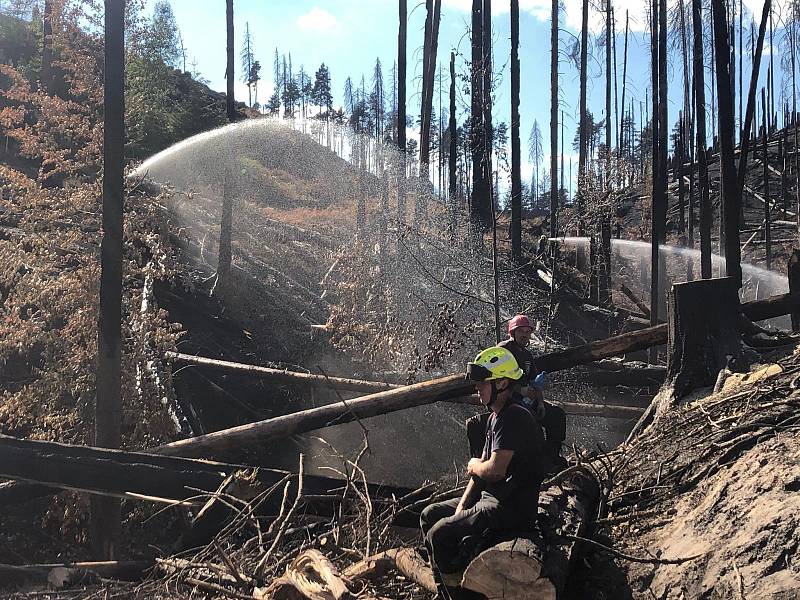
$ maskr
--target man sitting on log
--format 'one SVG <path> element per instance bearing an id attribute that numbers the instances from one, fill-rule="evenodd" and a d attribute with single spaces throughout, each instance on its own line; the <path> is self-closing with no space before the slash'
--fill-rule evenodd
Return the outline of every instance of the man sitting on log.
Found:
<path id="1" fill-rule="evenodd" d="M 505 348 L 512 353 L 523 372 L 523 376 L 515 387 L 514 398 L 531 407 L 545 432 L 545 454 L 549 462 L 546 472 L 556 472 L 566 467 L 566 461 L 561 455 L 561 448 L 566 436 L 566 413 L 561 407 L 544 401 L 542 390 L 535 382 L 539 374 L 543 376 L 529 347 L 533 330 L 532 323 L 526 315 L 518 314 L 511 319 L 508 324 L 509 338 L 499 343 L 498 346 Z"/>
<path id="2" fill-rule="evenodd" d="M 544 472 L 542 461 L 543 438 L 540 427 L 529 410 L 512 398 L 514 386 L 524 376 L 513 355 L 506 348 L 493 347 L 483 350 L 468 367 L 467 377 L 474 382 L 481 404 L 491 410 L 486 426 L 483 450 L 480 456 L 471 458 L 467 466 L 468 484 L 461 498 L 430 505 L 421 514 L 421 525 L 441 599 L 451 598 L 460 584 L 462 571 L 471 558 L 462 542 L 469 537 L 485 538 L 493 534 L 531 530 L 535 525 L 539 491 Z M 463 599 L 467 592 L 461 589 Z"/>

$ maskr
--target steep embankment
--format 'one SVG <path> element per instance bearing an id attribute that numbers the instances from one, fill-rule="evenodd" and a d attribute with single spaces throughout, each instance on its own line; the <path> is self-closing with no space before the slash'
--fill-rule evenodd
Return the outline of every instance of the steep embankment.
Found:
<path id="1" fill-rule="evenodd" d="M 717 395 L 706 389 L 692 394 L 682 405 L 665 414 L 656 426 L 620 450 L 614 458 L 615 472 L 607 519 L 600 520 L 597 539 L 642 562 L 619 558 L 610 561 L 605 553 L 589 556 L 581 575 L 576 597 L 587 598 L 761 598 L 787 599 L 800 597 L 800 561 L 798 557 L 800 523 L 800 355 L 794 353 L 747 375 L 733 375 Z M 591 576 L 599 571 L 607 575 L 600 581 Z"/>

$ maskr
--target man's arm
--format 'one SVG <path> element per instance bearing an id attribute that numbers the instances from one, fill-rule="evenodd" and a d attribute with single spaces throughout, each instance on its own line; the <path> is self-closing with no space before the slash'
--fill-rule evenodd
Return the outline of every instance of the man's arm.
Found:
<path id="1" fill-rule="evenodd" d="M 505 478 L 507 473 L 508 467 L 514 454 L 514 450 L 498 449 L 493 451 L 489 459 L 485 461 L 478 459 L 471 459 L 468 464 L 467 471 L 469 475 L 473 475 L 484 481 L 491 482 L 496 482 Z"/>

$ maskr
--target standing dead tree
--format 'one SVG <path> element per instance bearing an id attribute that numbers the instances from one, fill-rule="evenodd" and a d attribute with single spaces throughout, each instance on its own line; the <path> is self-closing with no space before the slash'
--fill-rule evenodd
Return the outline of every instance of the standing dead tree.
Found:
<path id="1" fill-rule="evenodd" d="M 734 125 L 733 102 L 730 79 L 727 17 L 724 0 L 712 0 L 717 76 L 716 81 L 717 92 L 720 147 L 722 205 L 725 236 L 726 273 L 740 287 L 742 282 L 741 259 L 741 251 L 739 235 L 739 205 L 741 198 L 737 185 L 737 175 L 734 160 Z"/>
<path id="2" fill-rule="evenodd" d="M 695 82 L 694 88 L 695 94 L 696 148 L 698 164 L 698 180 L 700 196 L 700 224 L 701 274 L 702 278 L 710 278 L 712 274 L 711 253 L 711 230 L 712 210 L 709 186 L 707 154 L 705 95 L 705 83 L 703 57 L 703 43 L 702 4 L 701 0 L 692 0 L 693 32 L 693 74 Z"/>
<path id="3" fill-rule="evenodd" d="M 95 443 L 99 447 L 118 448 L 121 440 L 121 373 L 122 343 L 121 336 L 123 276 L 124 118 L 125 114 L 124 91 L 124 3 L 107 1 L 105 12 L 104 132 L 103 155 L 103 189 L 100 291 L 96 380 Z M 120 500 L 105 498 L 91 498 L 91 526 L 94 551 L 100 556 L 109 560 L 117 558 L 117 545 L 120 532 Z"/>

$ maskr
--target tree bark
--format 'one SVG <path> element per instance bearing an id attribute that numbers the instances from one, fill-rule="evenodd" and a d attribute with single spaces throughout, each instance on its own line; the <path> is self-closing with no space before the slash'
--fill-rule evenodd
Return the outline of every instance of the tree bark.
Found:
<path id="1" fill-rule="evenodd" d="M 231 165 L 226 163 L 223 175 L 220 229 L 218 251 L 217 281 L 215 287 L 223 297 L 231 290 L 232 238 L 232 228 L 234 193 L 233 176 Z M 233 155 L 227 155 L 226 160 L 233 160 Z"/>
<path id="2" fill-rule="evenodd" d="M 557 159 L 558 151 L 558 82 L 559 78 L 558 63 L 558 34 L 559 12 L 559 0 L 552 0 L 551 15 L 551 66 L 550 131 L 551 152 L 550 171 L 551 179 L 550 202 L 550 238 L 556 238 L 558 230 L 558 219 L 559 193 L 552 184 L 557 178 L 558 166 Z"/>
<path id="3" fill-rule="evenodd" d="M 742 348 L 739 330 L 740 306 L 738 296 L 739 283 L 732 277 L 703 280 L 673 285 L 669 307 L 669 340 L 667 378 L 671 383 L 677 397 L 682 397 L 687 391 L 714 384 L 718 374 L 731 360 L 736 361 L 741 355 Z"/>
<path id="4" fill-rule="evenodd" d="M 537 533 L 520 533 L 517 538 L 510 535 L 482 552 L 467 566 L 462 579 L 462 587 L 482 594 L 489 600 L 503 600 L 511 598 L 522 600 L 555 599 L 563 594 L 569 575 L 570 565 L 577 549 L 576 541 L 563 536 L 581 536 L 587 531 L 598 502 L 599 490 L 595 479 L 580 472 L 541 493 L 539 503 L 546 515 L 543 526 L 547 543 Z"/>
<path id="5" fill-rule="evenodd" d="M 707 155 L 704 66 L 703 61 L 703 30 L 701 10 L 702 4 L 701 0 L 692 0 L 693 14 L 693 67 L 695 83 L 695 117 L 697 138 L 696 147 L 698 165 L 698 181 L 700 196 L 700 222 L 699 226 L 701 257 L 701 277 L 705 279 L 712 277 L 711 248 L 711 230 L 712 210 L 709 187 Z"/>
<path id="6" fill-rule="evenodd" d="M 42 31 L 42 61 L 40 75 L 41 87 L 47 93 L 53 93 L 52 68 L 52 59 L 53 37 L 52 25 L 53 5 L 53 0 L 45 0 L 43 12 Z"/>
<path id="7" fill-rule="evenodd" d="M 765 252 L 765 261 L 767 270 L 771 268 L 771 228 L 769 176 L 769 163 L 768 142 L 769 136 L 768 132 L 767 111 L 767 105 L 765 95 L 765 91 L 762 87 L 761 97 L 762 101 L 763 147 L 763 163 L 764 195 L 764 230 Z"/>
<path id="8" fill-rule="evenodd" d="M 226 106 L 228 121 L 233 122 L 237 119 L 237 115 L 235 106 L 234 89 L 235 76 L 234 63 L 234 31 L 233 8 L 233 0 L 226 0 L 226 30 L 227 34 L 226 57 L 226 83 L 227 87 L 226 100 Z"/>
<path id="9" fill-rule="evenodd" d="M 450 221 L 451 233 L 450 240 L 455 243 L 457 230 L 457 217 L 460 205 L 460 200 L 457 187 L 457 134 L 456 111 L 456 87 L 455 64 L 455 53 L 451 51 L 450 60 L 450 87 L 449 110 L 449 132 L 450 138 L 449 142 L 448 171 L 449 180 L 448 183 L 449 194 L 451 205 L 451 217 Z"/>
<path id="10" fill-rule="evenodd" d="M 277 383 L 311 385 L 322 388 L 361 392 L 377 392 L 402 386 L 393 384 L 347 378 L 331 377 L 271 368 L 208 358 L 173 352 L 166 352 L 165 358 L 179 362 L 230 372 L 237 372 L 249 375 Z"/>
<path id="11" fill-rule="evenodd" d="M 511 253 L 513 261 L 522 261 L 522 197 L 521 172 L 520 121 L 519 109 L 520 99 L 519 25 L 519 0 L 511 0 L 510 12 L 511 28 Z"/>
<path id="12" fill-rule="evenodd" d="M 720 145 L 721 179 L 721 201 L 724 208 L 723 214 L 725 237 L 726 274 L 733 278 L 738 287 L 742 285 L 741 252 L 739 233 L 739 205 L 742 198 L 737 186 L 737 175 L 734 160 L 734 151 L 733 136 L 734 132 L 733 111 L 729 64 L 728 30 L 724 0 L 711 0 L 714 25 L 714 40 L 716 52 L 718 110 Z"/>
<path id="13" fill-rule="evenodd" d="M 658 324 L 659 302 L 659 245 L 661 241 L 660 224 L 660 205 L 661 201 L 660 184 L 660 172 L 661 166 L 659 146 L 661 142 L 659 110 L 659 86 L 660 82 L 659 71 L 659 12 L 660 0 L 651 0 L 651 67 L 652 111 L 651 132 L 652 144 L 651 165 L 652 171 L 651 204 L 651 264 L 650 295 L 650 321 L 652 326 Z"/>
<path id="14" fill-rule="evenodd" d="M 95 445 L 114 448 L 119 446 L 121 439 L 121 352 L 123 232 L 124 162 L 124 3 L 113 0 L 105 0 L 104 136 L 103 159 L 103 236 L 101 245 L 100 305 L 99 314 L 96 380 Z M 99 557 L 110 560 L 116 559 L 120 529 L 120 504 L 118 500 L 93 498 L 91 506 L 91 527 L 94 553 Z"/>
<path id="15" fill-rule="evenodd" d="M 483 132 L 483 159 L 481 163 L 484 170 L 484 177 L 489 215 L 489 225 L 495 228 L 496 215 L 495 214 L 496 200 L 492 180 L 494 174 L 492 156 L 494 145 L 494 137 L 492 113 L 492 90 L 493 82 L 491 4 L 491 0 L 483 0 L 481 34 L 482 32 L 482 58 L 481 62 L 483 82 L 482 86 Z"/>
<path id="16" fill-rule="evenodd" d="M 740 197 L 743 192 L 747 168 L 747 161 L 749 150 L 751 128 L 756 107 L 756 97 L 763 46 L 771 4 L 771 0 L 765 0 L 762 15 L 755 51 L 749 88 L 745 119 L 741 141 L 740 154 L 737 175 L 737 186 Z"/>
<path id="17" fill-rule="evenodd" d="M 397 139 L 400 164 L 398 170 L 397 193 L 397 222 L 402 224 L 405 220 L 405 190 L 406 168 L 406 58 L 407 28 L 407 0 L 399 0 L 398 59 L 398 74 Z"/>
<path id="18" fill-rule="evenodd" d="M 587 119 L 587 80 L 588 42 L 588 16 L 589 4 L 588 0 L 583 0 L 582 11 L 580 62 L 579 131 L 579 153 L 578 176 L 578 188 L 576 197 L 578 224 L 578 235 L 583 236 L 583 221 L 585 208 L 583 194 L 583 187 L 585 183 L 588 142 Z"/>
<path id="19" fill-rule="evenodd" d="M 422 127 L 420 139 L 420 179 L 423 184 L 423 188 L 416 201 L 424 204 L 417 209 L 418 216 L 425 213 L 425 203 L 426 193 L 429 187 L 430 135 L 435 73 L 437 60 L 438 40 L 438 34 L 441 10 L 441 0 L 427 0 L 428 14 L 426 21 L 426 36 L 423 52 L 423 70 L 424 68 L 422 103 Z"/>
<path id="20" fill-rule="evenodd" d="M 472 50 L 471 79 L 471 112 L 470 145 L 472 160 L 472 177 L 471 214 L 476 236 L 479 232 L 484 232 L 489 228 L 491 220 L 488 192 L 489 184 L 485 176 L 484 154 L 486 133 L 484 123 L 483 100 L 483 40 L 482 31 L 483 21 L 482 14 L 483 4 L 482 0 L 473 0 L 472 7 L 471 38 Z"/>

